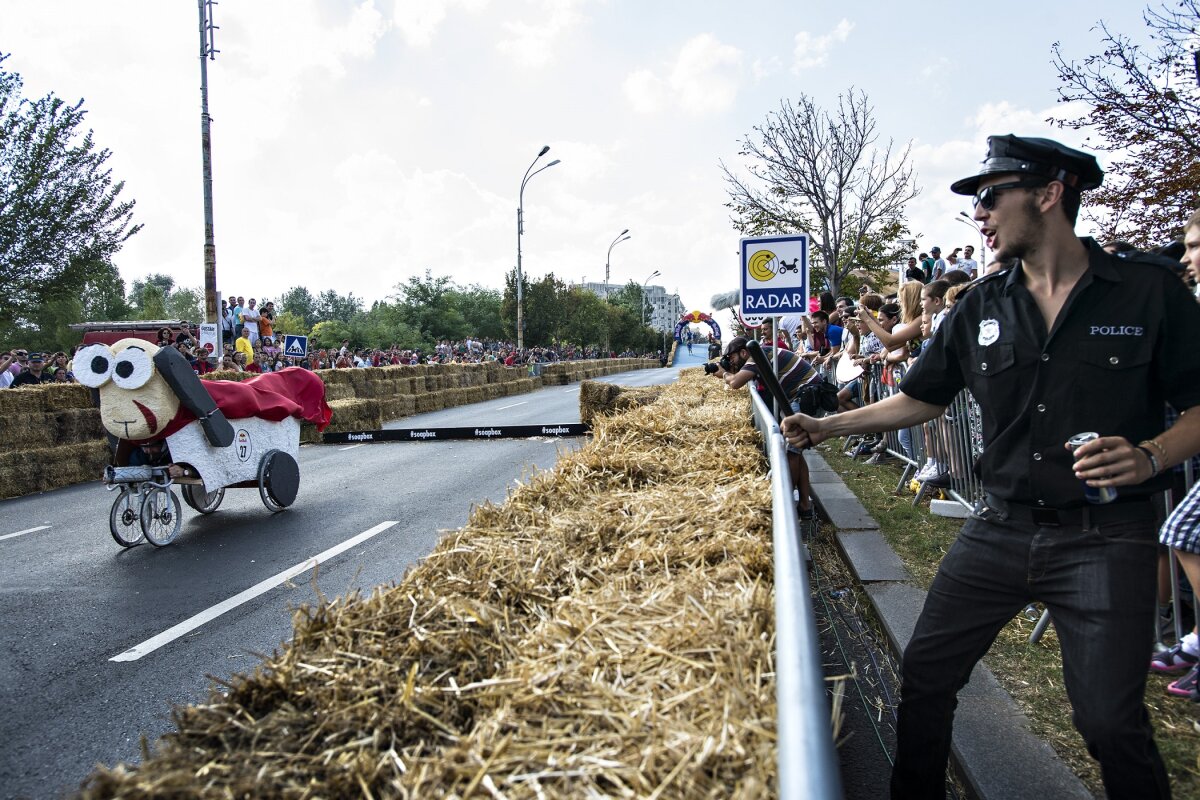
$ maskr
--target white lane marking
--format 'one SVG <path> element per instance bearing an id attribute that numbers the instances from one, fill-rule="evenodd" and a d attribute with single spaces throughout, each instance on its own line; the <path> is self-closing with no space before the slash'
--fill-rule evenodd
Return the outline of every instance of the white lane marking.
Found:
<path id="1" fill-rule="evenodd" d="M 576 388 L 572 388 L 564 390 L 563 389 L 564 393 L 569 393 L 579 391 L 579 387 L 574 387 Z"/>
<path id="2" fill-rule="evenodd" d="M 286 581 L 311 569 L 327 560 L 396 525 L 399 521 L 386 521 L 263 581 L 197 614 L 161 633 L 111 658 L 114 662 L 135 661 L 231 610 L 261 595 Z"/>
<path id="3" fill-rule="evenodd" d="M 504 410 L 525 404 L 529 401 L 523 401 L 518 403 L 517 403 L 500 407 L 494 410 Z"/>
<path id="4" fill-rule="evenodd" d="M 10 539 L 27 534 L 47 529 L 51 527 L 49 524 L 40 526 L 20 531 L 13 533 L 0 536 L 0 540 Z"/>
<path id="5" fill-rule="evenodd" d="M 365 442 L 341 448 L 338 448 L 338 451 L 345 451 L 359 447 L 365 446 L 368 443 Z"/>

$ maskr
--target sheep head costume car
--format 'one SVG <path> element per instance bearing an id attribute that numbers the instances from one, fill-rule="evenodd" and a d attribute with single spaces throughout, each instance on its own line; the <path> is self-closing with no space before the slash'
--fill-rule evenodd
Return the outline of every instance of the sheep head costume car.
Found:
<path id="1" fill-rule="evenodd" d="M 308 370 L 289 368 L 240 381 L 201 381 L 185 357 L 172 347 L 162 348 L 140 338 L 124 338 L 113 345 L 95 344 L 79 349 L 74 360 L 76 380 L 91 389 L 104 426 L 111 436 L 138 444 L 167 437 L 194 421 L 199 421 L 209 446 L 226 449 L 234 442 L 235 431 L 229 420 L 256 418 L 277 422 L 289 417 L 310 421 L 321 431 L 329 424 L 332 413 L 325 399 L 325 387 L 321 378 Z"/>
<path id="2" fill-rule="evenodd" d="M 95 391 L 104 428 L 115 438 L 138 442 L 164 437 L 183 407 L 201 422 L 208 440 L 214 447 L 227 447 L 233 442 L 233 429 L 184 356 L 173 348 L 163 348 L 139 338 L 126 338 L 112 345 L 94 344 L 80 349 L 74 358 L 76 380 Z"/>

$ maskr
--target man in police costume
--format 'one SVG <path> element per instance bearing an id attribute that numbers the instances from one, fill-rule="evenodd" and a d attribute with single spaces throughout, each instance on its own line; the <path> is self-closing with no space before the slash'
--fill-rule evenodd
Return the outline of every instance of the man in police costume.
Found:
<path id="1" fill-rule="evenodd" d="M 987 493 L 941 563 L 904 658 L 892 798 L 942 798 L 956 695 L 1001 628 L 1028 602 L 1039 599 L 1050 609 L 1060 642 L 1065 683 L 1074 708 L 1074 722 L 1100 766 L 1109 798 L 1166 798 L 1170 790 L 1143 700 L 1156 603 L 1156 519 L 1150 496 L 1168 485 L 1168 469 L 1200 450 L 1200 352 L 1193 344 L 1200 327 L 1200 308 L 1169 269 L 1115 258 L 1073 232 L 1081 192 L 1100 185 L 1103 174 L 1094 158 L 1051 140 L 993 135 L 981 172 L 953 183 L 953 192 L 974 196 L 975 218 L 998 260 L 1020 259 L 1013 268 L 983 278 L 962 295 L 893 397 L 858 410 L 816 420 L 799 414 L 784 419 L 784 433 L 793 445 L 810 446 L 830 437 L 911 426 L 938 417 L 961 389 L 969 389 L 981 406 L 985 447 L 978 466 Z M 1084 480 L 1091 487 L 1120 487 L 1116 502 L 1089 505 L 1084 496 Z M 1093 430 L 1102 436 L 1072 453 L 1065 444 L 1073 435 Z M 1162 431 L 1166 403 L 1187 411 L 1173 429 Z"/>

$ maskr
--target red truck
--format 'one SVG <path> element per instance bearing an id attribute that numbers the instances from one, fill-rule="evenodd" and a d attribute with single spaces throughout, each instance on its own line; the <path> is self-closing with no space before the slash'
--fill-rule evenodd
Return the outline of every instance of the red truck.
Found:
<path id="1" fill-rule="evenodd" d="M 83 332 L 81 346 L 97 343 L 112 345 L 125 338 L 139 338 L 157 344 L 159 331 L 164 328 L 170 329 L 173 338 L 186 331 L 195 341 L 198 335 L 198 326 L 185 320 L 151 320 L 149 321 L 86 322 L 68 325 L 73 330 Z"/>

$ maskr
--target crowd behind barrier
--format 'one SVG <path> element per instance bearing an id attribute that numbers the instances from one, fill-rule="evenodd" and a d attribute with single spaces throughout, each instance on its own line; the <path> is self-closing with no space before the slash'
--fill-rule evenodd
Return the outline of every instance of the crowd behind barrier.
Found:
<path id="1" fill-rule="evenodd" d="M 174 347 L 188 360 L 196 374 L 203 375 L 218 371 L 259 374 L 296 366 L 311 370 L 359 368 L 432 364 L 479 364 L 498 363 L 508 366 L 526 366 L 531 376 L 540 376 L 544 364 L 612 359 L 642 358 L 664 361 L 663 351 L 640 353 L 629 351 L 603 353 L 597 348 L 564 344 L 545 347 L 519 348 L 511 342 L 468 338 L 460 341 L 442 340 L 430 351 L 402 348 L 354 348 L 347 339 L 340 347 L 317 347 L 304 357 L 287 357 L 273 336 L 222 338 L 221 354 L 210 354 L 200 346 L 195 325 L 180 329 L 164 328 L 158 332 L 159 347 Z M 0 389 L 51 383 L 76 384 L 73 371 L 76 347 L 50 354 L 18 348 L 0 355 Z"/>

